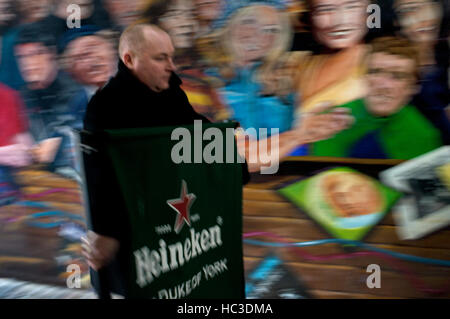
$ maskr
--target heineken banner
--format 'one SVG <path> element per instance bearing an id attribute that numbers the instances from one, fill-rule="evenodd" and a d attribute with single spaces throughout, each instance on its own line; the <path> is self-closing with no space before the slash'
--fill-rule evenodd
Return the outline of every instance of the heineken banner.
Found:
<path id="1" fill-rule="evenodd" d="M 131 298 L 244 298 L 242 239 L 242 160 L 238 157 L 233 135 L 234 124 L 207 124 L 199 127 L 197 122 L 195 126 L 118 130 L 108 131 L 107 148 L 124 199 L 132 230 L 132 248 L 129 254 L 130 272 L 128 288 Z"/>

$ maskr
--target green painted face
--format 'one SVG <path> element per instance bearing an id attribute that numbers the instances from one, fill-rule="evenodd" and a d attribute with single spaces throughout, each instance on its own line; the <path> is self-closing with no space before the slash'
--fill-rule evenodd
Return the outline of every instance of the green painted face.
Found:
<path id="1" fill-rule="evenodd" d="M 368 66 L 368 73 L 366 77 L 369 90 L 366 99 L 366 106 L 369 112 L 375 116 L 386 117 L 398 113 L 409 100 L 414 90 L 414 76 L 415 62 L 411 59 L 404 57 L 381 52 L 370 55 Z"/>

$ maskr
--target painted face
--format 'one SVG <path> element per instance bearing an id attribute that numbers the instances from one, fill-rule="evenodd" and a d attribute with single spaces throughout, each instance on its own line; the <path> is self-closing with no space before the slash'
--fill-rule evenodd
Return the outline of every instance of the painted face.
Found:
<path id="1" fill-rule="evenodd" d="M 113 74 L 115 67 L 115 55 L 112 46 L 105 40 L 97 36 L 86 36 L 77 39 L 70 43 L 68 50 L 71 65 L 71 69 L 70 71 L 79 82 L 86 85 L 102 86 Z"/>
<path id="2" fill-rule="evenodd" d="M 220 15 L 222 3 L 223 0 L 194 0 L 195 10 L 196 15 L 199 20 L 203 21 L 208 23 L 216 19 Z"/>
<path id="3" fill-rule="evenodd" d="M 0 0 L 0 26 L 6 25 L 12 21 L 16 18 L 16 14 L 14 13 L 11 0 Z"/>
<path id="4" fill-rule="evenodd" d="M 15 46 L 15 53 L 18 60 L 18 64 L 23 78 L 27 82 L 29 87 L 33 89 L 45 88 L 52 80 L 52 76 L 57 72 L 56 55 L 52 50 L 40 43 L 28 43 Z"/>
<path id="5" fill-rule="evenodd" d="M 172 42 L 168 34 L 160 32 L 159 33 L 150 35 L 146 33 L 147 42 L 146 43 L 148 47 L 135 55 L 133 64 L 131 69 L 136 76 L 153 91 L 158 92 L 165 90 L 169 88 L 169 82 L 172 72 L 176 69 L 173 63 L 174 49 Z"/>
<path id="6" fill-rule="evenodd" d="M 312 0 L 312 12 L 311 12 L 313 28 L 313 34 L 318 41 L 327 47 L 333 49 L 342 49 L 350 47 L 360 42 L 363 38 L 367 31 L 367 8 L 368 2 L 365 0 Z"/>
<path id="7" fill-rule="evenodd" d="M 425 0 L 396 0 L 394 4 L 395 11 L 398 17 L 402 32 L 410 41 L 418 43 L 423 42 L 432 42 L 437 39 L 442 18 L 442 14 L 443 8 L 439 1 Z"/>
<path id="8" fill-rule="evenodd" d="M 116 24 L 125 27 L 130 25 L 137 20 L 140 16 L 147 0 L 103 0 L 105 7 L 112 18 Z"/>
<path id="9" fill-rule="evenodd" d="M 381 199 L 376 189 L 371 182 L 353 173 L 343 173 L 345 174 L 333 175 L 328 176 L 324 182 L 326 196 L 327 200 L 335 210 L 339 214 L 343 217 L 349 217 L 374 213 L 380 210 Z"/>
<path id="10" fill-rule="evenodd" d="M 414 92 L 414 88 L 415 78 L 414 74 L 415 66 L 415 61 L 401 56 L 393 55 L 381 52 L 372 54 L 369 58 L 368 71 L 366 78 L 369 91 L 365 101 L 368 111 L 375 116 L 385 117 L 397 113 L 409 100 Z"/>
<path id="11" fill-rule="evenodd" d="M 37 21 L 45 17 L 50 11 L 50 0 L 20 0 L 19 2 L 21 15 L 26 22 L 32 22 Z"/>
<path id="12" fill-rule="evenodd" d="M 193 46 L 195 34 L 197 29 L 197 24 L 193 15 L 193 8 L 191 4 L 184 0 L 178 0 L 173 2 L 164 15 L 160 19 L 161 26 L 170 36 L 176 49 L 185 49 Z"/>
<path id="13" fill-rule="evenodd" d="M 243 9 L 235 18 L 231 23 L 230 35 L 231 47 L 236 60 L 244 63 L 261 60 L 275 47 L 282 32 L 281 20 L 278 12 L 275 8 L 267 6 L 252 6 Z"/>

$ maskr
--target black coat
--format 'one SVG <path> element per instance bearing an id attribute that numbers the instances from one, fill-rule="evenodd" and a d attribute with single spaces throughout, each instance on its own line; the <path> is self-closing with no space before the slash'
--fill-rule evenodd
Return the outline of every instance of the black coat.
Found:
<path id="1" fill-rule="evenodd" d="M 180 87 L 181 81 L 176 74 L 172 74 L 169 89 L 158 93 L 153 91 L 137 79 L 123 63 L 119 62 L 118 72 L 108 83 L 93 96 L 87 107 L 84 122 L 84 130 L 93 134 L 94 137 L 100 136 L 105 129 L 122 129 L 193 124 L 194 119 L 209 122 L 205 117 L 196 113 L 190 104 L 185 93 Z M 96 232 L 103 235 L 121 239 L 123 231 L 123 221 L 119 218 L 111 218 L 119 211 L 124 210 L 116 200 L 120 195 L 110 186 L 115 184 L 111 179 L 111 169 L 105 166 L 109 161 L 102 157 L 105 153 L 100 148 L 100 152 L 94 152 L 85 157 L 86 180 L 88 185 L 92 222 Z M 94 141 L 94 148 L 102 147 Z"/>
<path id="2" fill-rule="evenodd" d="M 146 127 L 166 126 L 190 124 L 196 119 L 209 122 L 206 118 L 195 112 L 189 102 L 185 93 L 180 87 L 181 81 L 177 75 L 173 73 L 169 82 L 170 88 L 159 93 L 153 91 L 135 77 L 122 62 L 119 62 L 118 73 L 107 84 L 92 97 L 86 111 L 84 122 L 84 129 L 93 132 L 106 129 L 116 129 Z"/>
<path id="3" fill-rule="evenodd" d="M 130 242 L 130 228 L 123 200 L 114 180 L 113 171 L 110 160 L 106 156 L 98 139 L 105 129 L 118 129 L 184 125 L 193 124 L 194 120 L 201 120 L 209 122 L 206 118 L 195 112 L 189 102 L 185 93 L 180 87 L 181 81 L 177 75 L 173 73 L 169 82 L 169 89 L 158 93 L 153 91 L 137 79 L 123 63 L 119 62 L 118 72 L 108 83 L 93 96 L 87 107 L 84 122 L 84 131 L 82 135 L 82 144 L 86 184 L 87 184 L 90 215 L 90 228 L 102 235 L 118 239 L 121 247 L 118 258 L 120 262 L 116 262 L 107 270 L 111 275 L 110 279 L 112 291 L 127 295 L 122 286 L 123 281 L 119 274 L 128 272 L 125 268 L 127 259 L 122 257 L 123 252 L 128 251 Z M 250 179 L 246 163 L 243 167 L 243 179 L 245 184 Z"/>

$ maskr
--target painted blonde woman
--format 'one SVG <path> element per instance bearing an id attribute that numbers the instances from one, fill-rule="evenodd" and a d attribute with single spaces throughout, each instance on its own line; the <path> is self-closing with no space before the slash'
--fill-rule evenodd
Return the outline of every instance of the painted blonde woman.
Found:
<path id="1" fill-rule="evenodd" d="M 275 72 L 277 64 L 290 44 L 291 32 L 289 22 L 284 12 L 280 11 L 275 6 L 260 4 L 255 4 L 238 9 L 228 20 L 221 36 L 224 53 L 228 61 L 220 67 L 218 71 L 225 84 L 220 90 L 221 96 L 226 104 L 230 107 L 233 119 L 237 120 L 243 128 L 267 129 L 276 128 L 281 132 L 288 131 L 292 127 L 295 95 L 292 95 L 283 99 L 276 95 L 266 95 L 262 83 L 262 77 L 266 74 Z"/>
<path id="2" fill-rule="evenodd" d="M 287 66 L 292 65 L 292 55 L 286 52 L 291 43 L 291 28 L 287 14 L 272 1 L 253 3 L 250 0 L 248 5 L 237 9 L 230 13 L 217 43 L 224 54 L 214 72 L 223 80 L 224 84 L 219 90 L 222 99 L 231 111 L 231 118 L 239 122 L 243 130 L 254 129 L 252 136 L 245 141 L 246 147 L 238 147 L 249 152 L 245 154 L 247 159 L 252 156 L 251 151 L 256 149 L 264 143 L 271 145 L 276 142 L 278 146 L 276 154 L 271 154 L 271 161 L 277 161 L 285 156 L 299 145 L 330 137 L 349 125 L 351 120 L 343 110 L 336 110 L 327 114 L 316 114 L 325 110 L 323 106 L 304 117 L 299 125 L 293 125 L 294 106 L 297 102 L 295 93 L 292 89 L 292 82 L 289 76 L 291 69 Z M 257 171 L 260 164 L 249 161 L 249 171 Z M 268 78 L 272 81 L 270 88 L 265 84 L 269 83 Z M 261 136 L 260 129 L 267 134 Z"/>

